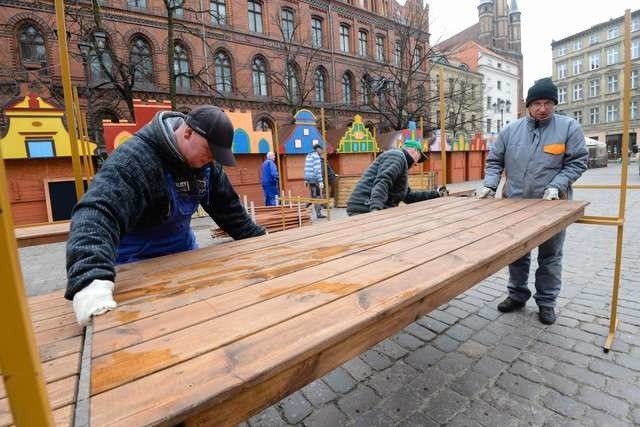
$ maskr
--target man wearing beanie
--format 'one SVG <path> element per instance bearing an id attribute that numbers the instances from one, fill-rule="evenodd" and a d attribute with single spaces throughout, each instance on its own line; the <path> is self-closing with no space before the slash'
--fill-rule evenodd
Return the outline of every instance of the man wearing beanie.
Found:
<path id="1" fill-rule="evenodd" d="M 415 141 L 406 141 L 400 149 L 390 149 L 380 154 L 364 173 L 349 197 L 347 204 L 347 215 L 355 215 L 398 206 L 400 202 L 412 203 L 448 195 L 447 189 L 443 185 L 439 190 L 413 191 L 408 187 L 408 172 L 410 168 L 424 161 L 426 157 L 419 142 Z"/>
<path id="2" fill-rule="evenodd" d="M 193 249 L 198 247 L 189 222 L 199 203 L 216 223 L 236 240 L 265 234 L 264 229 L 254 223 L 246 213 L 221 165 L 235 165 L 235 159 L 231 150 L 234 129 L 224 111 L 214 106 L 203 106 L 186 115 L 176 112 L 160 112 L 145 126 L 115 150 L 105 162 L 84 196 L 73 209 L 67 249 L 67 272 L 68 282 L 65 297 L 72 300 L 78 324 L 87 325 L 92 316 L 102 314 L 116 307 L 113 295 L 116 265 Z"/>
<path id="3" fill-rule="evenodd" d="M 587 168 L 588 153 L 581 127 L 577 121 L 571 118 L 555 114 L 555 107 L 558 103 L 557 88 L 548 77 L 539 80 L 530 88 L 526 99 L 527 115 L 503 128 L 492 146 L 486 161 L 484 186 L 476 192 L 476 198 L 494 197 L 503 171 L 507 177 L 503 192 L 505 198 L 539 198 L 545 200 L 572 199 L 572 183 L 579 178 Z M 542 324 L 553 324 L 556 318 L 554 309 L 561 287 L 562 251 L 565 235 L 563 230 L 538 247 L 538 268 L 535 275 L 535 300 L 539 308 L 539 318 Z M 530 253 L 509 265 L 508 297 L 497 306 L 500 312 L 509 312 L 522 308 L 531 295 L 528 285 L 530 265 Z"/>

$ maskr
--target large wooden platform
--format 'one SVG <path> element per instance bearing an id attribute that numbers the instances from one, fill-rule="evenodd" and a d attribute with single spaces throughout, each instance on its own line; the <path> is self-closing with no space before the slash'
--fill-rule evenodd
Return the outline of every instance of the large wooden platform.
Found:
<path id="1" fill-rule="evenodd" d="M 90 411 L 91 425 L 197 425 L 234 425 L 344 363 L 523 255 L 583 215 L 586 202 L 482 199 L 448 197 L 318 225 L 126 265 L 120 268 L 116 287 L 119 309 L 95 319 L 92 340 Z M 78 331 L 62 320 L 54 321 L 57 329 L 69 331 L 67 340 L 75 339 Z M 67 353 L 78 362 L 77 346 Z M 57 411 L 68 408 L 68 399 L 58 404 Z M 78 377 L 69 371 L 70 382 Z"/>
<path id="2" fill-rule="evenodd" d="M 50 243 L 62 242 L 67 240 L 69 232 L 70 222 L 68 221 L 58 221 L 60 222 L 38 224 L 27 226 L 15 227 L 15 234 L 18 246 L 19 247 L 25 247 Z"/>

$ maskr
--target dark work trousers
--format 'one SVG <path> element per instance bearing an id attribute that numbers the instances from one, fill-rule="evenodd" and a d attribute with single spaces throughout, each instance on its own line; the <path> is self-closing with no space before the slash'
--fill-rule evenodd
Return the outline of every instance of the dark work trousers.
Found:
<path id="1" fill-rule="evenodd" d="M 322 196 L 322 192 L 321 191 L 318 183 L 310 182 L 309 183 L 310 198 L 316 198 L 320 199 Z M 314 207 L 316 214 L 316 216 L 321 215 L 321 211 L 322 205 L 319 203 L 314 203 Z"/>
<path id="2" fill-rule="evenodd" d="M 563 245 L 565 238 L 566 231 L 564 230 L 549 239 L 538 247 L 538 268 L 535 274 L 535 282 L 536 292 L 534 298 L 538 306 L 555 307 L 556 301 L 561 289 L 561 280 Z M 509 265 L 509 280 L 508 287 L 509 295 L 514 301 L 525 302 L 531 297 L 531 292 L 528 287 L 528 279 L 530 267 L 530 252 L 513 263 Z"/>

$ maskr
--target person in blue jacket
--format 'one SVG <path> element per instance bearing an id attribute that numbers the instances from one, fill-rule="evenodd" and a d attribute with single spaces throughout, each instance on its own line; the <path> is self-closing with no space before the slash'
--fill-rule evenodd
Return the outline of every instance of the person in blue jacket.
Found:
<path id="1" fill-rule="evenodd" d="M 186 115 L 176 112 L 160 112 L 145 126 L 115 150 L 105 162 L 84 196 L 73 208 L 67 250 L 67 287 L 65 298 L 72 300 L 77 320 L 81 325 L 87 325 L 92 316 L 101 314 L 116 307 L 113 297 L 115 265 L 195 249 L 197 244 L 189 222 L 199 203 L 216 223 L 235 240 L 266 234 L 264 229 L 253 222 L 246 212 L 222 167 L 235 165 L 235 159 L 231 150 L 234 128 L 225 113 L 215 106 L 203 106 Z"/>
<path id="2" fill-rule="evenodd" d="M 475 195 L 480 198 L 494 197 L 503 171 L 507 177 L 503 192 L 505 198 L 535 198 L 549 200 L 572 198 L 572 183 L 578 179 L 587 168 L 588 153 L 583 132 L 579 123 L 570 117 L 555 114 L 555 107 L 558 102 L 557 88 L 548 77 L 539 80 L 530 88 L 526 99 L 527 115 L 503 128 L 492 147 L 486 161 L 484 185 Z M 565 235 L 564 229 L 538 247 L 538 268 L 535 274 L 536 293 L 534 298 L 539 308 L 539 320 L 544 324 L 553 324 L 556 319 L 554 307 L 561 288 L 562 252 Z M 530 253 L 509 265 L 508 297 L 497 306 L 500 312 L 509 312 L 522 308 L 531 295 L 528 285 L 530 265 Z"/>
<path id="3" fill-rule="evenodd" d="M 277 167 L 275 161 L 275 154 L 272 152 L 267 152 L 266 158 L 261 167 L 261 182 L 265 198 L 265 206 L 276 206 L 276 197 L 279 191 L 279 176 Z"/>

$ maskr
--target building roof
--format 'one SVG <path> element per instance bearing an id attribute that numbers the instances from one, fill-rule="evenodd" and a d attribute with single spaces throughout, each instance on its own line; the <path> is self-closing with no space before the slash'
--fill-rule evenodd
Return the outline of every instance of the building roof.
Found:
<path id="1" fill-rule="evenodd" d="M 447 51 L 456 46 L 463 44 L 468 41 L 478 41 L 480 33 L 480 26 L 479 22 L 478 22 L 456 34 L 448 39 L 445 40 L 435 46 L 437 50 L 443 51 Z"/>

